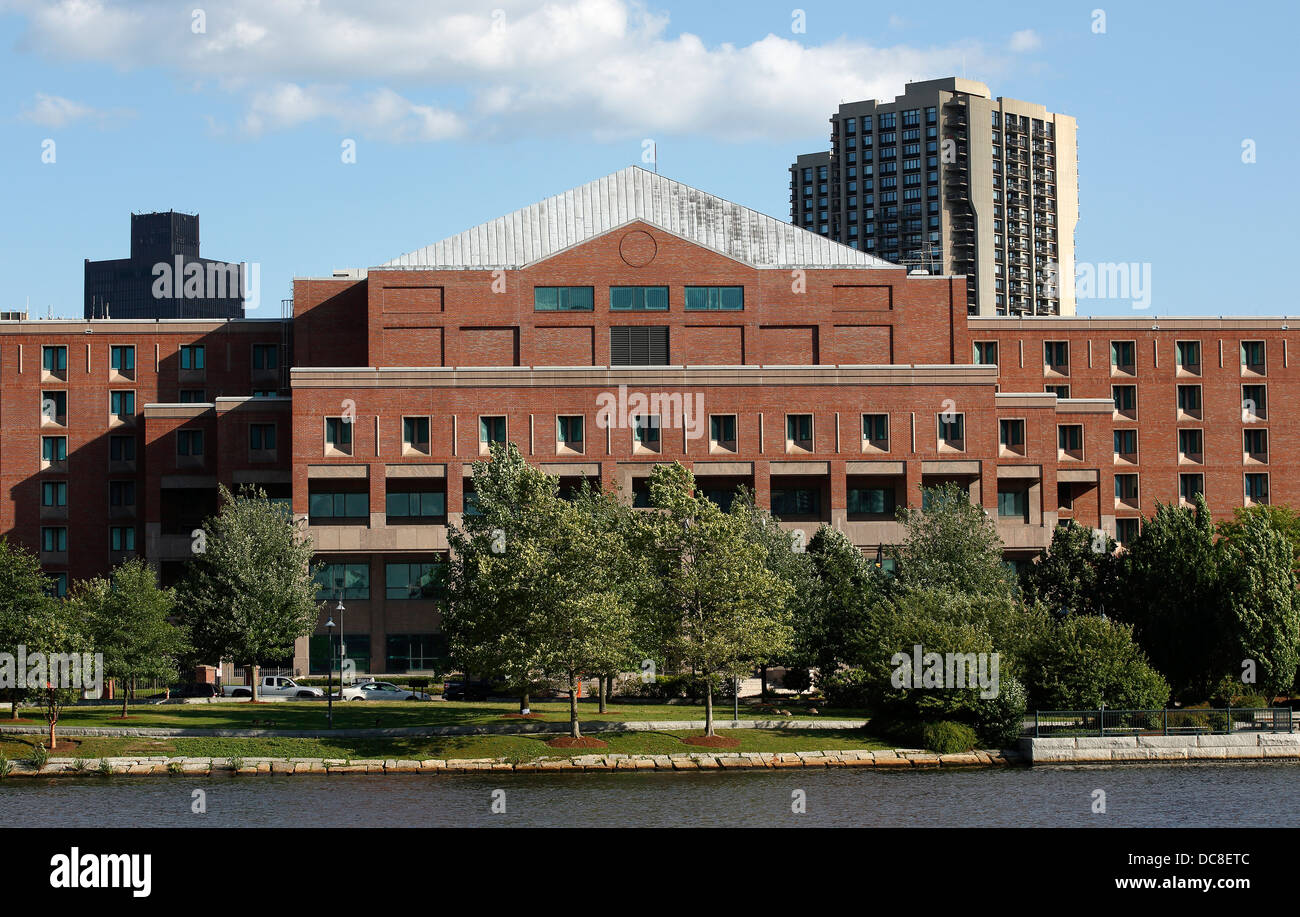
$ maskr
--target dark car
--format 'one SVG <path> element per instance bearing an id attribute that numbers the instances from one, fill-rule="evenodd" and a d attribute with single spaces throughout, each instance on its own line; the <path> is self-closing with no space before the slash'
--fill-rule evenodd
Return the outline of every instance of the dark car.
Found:
<path id="1" fill-rule="evenodd" d="M 219 692 L 214 684 L 200 683 L 191 683 L 187 684 L 173 685 L 170 689 L 170 696 L 174 698 L 212 698 L 220 696 Z"/>
<path id="2" fill-rule="evenodd" d="M 444 683 L 443 699 L 447 700 L 482 701 L 489 697 L 490 683 L 485 680 L 471 679 L 467 680 L 462 676 L 449 678 Z"/>

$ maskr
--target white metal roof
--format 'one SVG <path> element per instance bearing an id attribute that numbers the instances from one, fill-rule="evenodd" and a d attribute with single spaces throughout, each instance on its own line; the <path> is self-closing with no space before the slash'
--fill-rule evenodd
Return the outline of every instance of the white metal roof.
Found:
<path id="1" fill-rule="evenodd" d="M 379 267 L 393 269 L 519 269 L 634 221 L 643 221 L 686 240 L 756 267 L 779 269 L 849 267 L 898 267 L 880 258 L 636 166 L 631 166 L 391 260 Z"/>

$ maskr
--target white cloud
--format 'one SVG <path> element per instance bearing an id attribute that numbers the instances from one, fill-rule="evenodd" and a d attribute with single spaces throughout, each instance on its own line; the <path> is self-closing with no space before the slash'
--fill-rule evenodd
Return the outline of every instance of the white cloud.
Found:
<path id="1" fill-rule="evenodd" d="M 327 5 L 309 0 L 237 0 L 208 11 L 205 34 L 192 34 L 190 14 L 167 0 L 137 0 L 129 5 L 108 0 L 1 0 L 26 20 L 21 46 L 47 57 L 161 68 L 185 83 L 201 82 L 206 91 L 233 96 L 244 108 L 241 127 L 252 134 L 319 121 L 393 140 L 436 140 L 466 134 L 565 132 L 604 139 L 693 132 L 739 141 L 823 132 L 829 112 L 843 99 L 892 98 L 908 81 L 961 73 L 963 63 L 986 79 L 1004 72 L 1003 56 L 972 42 L 941 47 L 879 46 L 843 39 L 810 46 L 778 31 L 745 45 L 707 45 L 695 34 L 670 32 L 668 18 L 631 0 L 496 0 L 504 15 L 495 16 L 490 4 L 473 13 L 454 0 L 432 0 L 416 6 L 405 0 L 341 0 Z"/>
<path id="2" fill-rule="evenodd" d="M 1014 32 L 1009 40 L 1009 49 L 1014 52 L 1026 52 L 1035 50 L 1042 45 L 1040 36 L 1031 28 Z"/>
<path id="3" fill-rule="evenodd" d="M 89 120 L 104 124 L 114 117 L 128 116 L 128 112 L 121 111 L 111 112 L 99 110 L 89 105 L 60 96 L 37 92 L 32 106 L 25 106 L 19 115 L 20 119 L 46 127 L 61 128 L 78 121 Z"/>

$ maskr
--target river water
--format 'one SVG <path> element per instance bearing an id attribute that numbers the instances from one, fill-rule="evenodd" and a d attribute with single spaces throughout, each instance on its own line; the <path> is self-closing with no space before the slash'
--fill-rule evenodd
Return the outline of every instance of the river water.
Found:
<path id="1" fill-rule="evenodd" d="M 845 769 L 745 772 L 346 776 L 11 779 L 0 781 L 0 824 L 55 827 L 213 827 L 732 826 L 956 827 L 961 826 L 1161 826 L 1300 826 L 1300 763 L 1087 766 L 904 772 Z M 802 791 L 806 812 L 794 813 Z M 1105 803 L 1105 814 L 1093 812 L 1099 800 Z"/>

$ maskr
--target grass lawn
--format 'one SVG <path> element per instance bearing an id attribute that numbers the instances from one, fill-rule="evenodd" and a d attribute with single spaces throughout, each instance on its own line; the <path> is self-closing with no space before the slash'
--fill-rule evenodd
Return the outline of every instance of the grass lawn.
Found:
<path id="1" fill-rule="evenodd" d="M 609 747 L 601 749 L 565 749 L 546 746 L 547 736 L 495 736 L 411 737 L 390 739 L 210 738 L 62 737 L 51 756 L 93 759 L 118 756 L 279 757 L 441 759 L 505 757 L 520 760 L 546 756 L 559 757 L 596 753 L 665 754 L 709 751 L 683 743 L 682 739 L 699 731 L 652 732 L 599 734 Z M 741 740 L 739 746 L 720 751 L 759 752 L 789 752 L 846 749 L 881 749 L 893 747 L 855 729 L 834 729 L 810 731 L 744 729 L 740 730 L 719 730 L 719 734 Z M 43 735 L 0 736 L 0 754 L 14 761 L 28 758 L 35 743 L 44 740 Z"/>
<path id="2" fill-rule="evenodd" d="M 133 705 L 126 720 L 121 719 L 119 705 L 66 707 L 60 717 L 60 726 L 108 727 L 119 726 L 213 728 L 326 729 L 326 703 L 319 701 L 291 701 L 259 704 L 242 703 Z M 507 714 L 518 713 L 517 701 L 468 702 L 335 702 L 334 709 L 335 728 L 412 727 L 462 725 L 501 725 L 521 722 Z M 704 705 L 635 704 L 611 702 L 608 713 L 599 715 L 595 701 L 581 701 L 578 715 L 583 720 L 625 721 L 704 720 Z M 566 722 L 569 717 L 568 700 L 533 702 L 531 710 L 545 721 Z M 866 718 L 862 711 L 817 708 L 817 718 Z M 741 704 L 740 715 L 743 719 L 773 719 L 774 714 Z M 731 704 L 715 704 L 715 717 L 720 720 L 732 718 Z M 789 709 L 796 719 L 812 715 L 805 708 L 782 702 L 781 709 Z M 23 718 L 44 724 L 38 710 L 24 709 Z M 0 711 L 0 726 L 7 722 L 8 710 Z"/>

